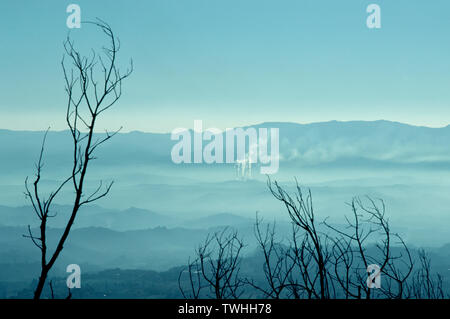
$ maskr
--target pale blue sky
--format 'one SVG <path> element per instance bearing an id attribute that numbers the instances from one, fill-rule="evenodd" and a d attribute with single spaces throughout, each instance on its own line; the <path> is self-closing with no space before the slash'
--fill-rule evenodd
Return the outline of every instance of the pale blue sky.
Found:
<path id="1" fill-rule="evenodd" d="M 135 72 L 124 85 L 124 96 L 116 108 L 111 110 L 102 125 L 113 128 L 123 125 L 126 131 L 134 130 L 168 132 L 177 127 L 192 127 L 194 119 L 202 119 L 205 126 L 222 128 L 271 121 L 312 122 L 334 120 L 372 120 L 383 119 L 428 126 L 444 126 L 450 124 L 450 1 L 400 0 L 393 1 L 331 0 L 162 0 L 128 1 L 92 0 L 86 1 L 0 1 L 0 36 L 2 43 L 0 54 L 0 128 L 17 129 L 64 129 L 65 99 L 60 61 L 62 56 L 62 43 L 68 31 L 66 24 L 66 6 L 71 3 L 80 4 L 84 21 L 99 17 L 109 22 L 122 42 L 122 60 L 124 67 L 130 56 L 134 60 Z M 372 31 L 366 27 L 366 8 L 371 2 L 381 6 L 382 29 Z M 78 43 L 98 48 L 96 29 L 87 25 L 72 32 Z"/>

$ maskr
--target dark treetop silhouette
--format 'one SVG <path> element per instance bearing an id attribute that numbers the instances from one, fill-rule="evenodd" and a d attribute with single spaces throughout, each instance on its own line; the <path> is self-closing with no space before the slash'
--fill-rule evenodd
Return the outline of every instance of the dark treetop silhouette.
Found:
<path id="1" fill-rule="evenodd" d="M 34 298 L 39 300 L 49 272 L 63 249 L 66 240 L 80 208 L 84 205 L 95 201 L 107 195 L 112 186 L 113 181 L 105 185 L 101 182 L 94 192 L 88 194 L 84 193 L 85 180 L 89 162 L 95 158 L 94 153 L 97 148 L 115 135 L 118 131 L 110 132 L 106 131 L 105 135 L 97 139 L 93 138 L 96 124 L 101 114 L 109 109 L 118 101 L 122 94 L 122 81 L 132 73 L 133 67 L 132 60 L 129 68 L 122 74 L 116 65 L 116 57 L 120 47 L 120 43 L 114 34 L 110 26 L 98 18 L 95 22 L 83 22 L 100 28 L 110 41 L 108 46 L 103 48 L 102 54 L 96 54 L 93 49 L 91 57 L 82 56 L 74 46 L 74 42 L 68 37 L 64 43 L 65 54 L 62 61 L 67 97 L 67 106 L 66 121 L 72 136 L 73 146 L 73 159 L 72 170 L 64 180 L 46 197 L 41 193 L 39 185 L 41 178 L 46 137 L 47 133 L 45 134 L 36 168 L 36 176 L 34 182 L 30 185 L 27 177 L 25 181 L 26 196 L 30 201 L 36 215 L 40 219 L 39 235 L 34 235 L 28 225 L 28 235 L 23 235 L 31 240 L 41 250 L 41 271 L 37 286 L 34 293 Z M 67 183 L 72 185 L 75 194 L 71 208 L 71 213 L 63 232 L 54 251 L 50 253 L 48 251 L 46 234 L 48 219 L 55 216 L 52 210 L 52 204 L 55 198 Z M 70 70 L 67 65 L 66 59 L 69 59 Z M 97 79 L 102 75 L 102 80 Z"/>
<path id="2" fill-rule="evenodd" d="M 254 231 L 261 254 L 263 277 L 255 281 L 255 268 L 249 274 L 250 279 L 241 274 L 241 259 L 240 254 L 243 243 L 239 238 L 237 232 L 228 230 L 208 236 L 207 240 L 196 251 L 196 259 L 180 272 L 178 279 L 179 288 L 184 298 L 237 298 L 243 295 L 247 297 L 254 296 L 255 292 L 264 298 L 325 299 L 335 298 L 344 299 L 411 299 L 446 299 L 441 275 L 432 273 L 430 259 L 422 249 L 414 251 L 410 250 L 400 235 L 392 232 L 385 211 L 385 206 L 382 200 L 354 198 L 351 203 L 352 218 L 345 218 L 348 224 L 343 227 L 332 226 L 326 222 L 318 222 L 314 210 L 311 190 L 305 193 L 297 183 L 293 194 L 289 193 L 275 181 L 268 179 L 268 187 L 272 195 L 285 207 L 292 222 L 292 231 L 287 244 L 277 239 L 275 224 L 264 225 L 257 215 L 254 227 Z M 384 279 L 379 289 L 372 289 L 368 287 L 370 265 L 377 265 Z M 216 238 L 217 256 L 212 255 L 210 245 Z"/>

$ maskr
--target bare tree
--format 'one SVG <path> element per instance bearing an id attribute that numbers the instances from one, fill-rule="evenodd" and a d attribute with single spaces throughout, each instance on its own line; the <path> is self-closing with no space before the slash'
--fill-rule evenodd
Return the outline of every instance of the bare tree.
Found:
<path id="1" fill-rule="evenodd" d="M 275 198 L 284 204 L 293 223 L 301 229 L 304 233 L 304 238 L 301 249 L 296 249 L 296 253 L 302 254 L 301 259 L 296 258 L 297 262 L 301 270 L 306 271 L 303 275 L 305 275 L 304 289 L 310 289 L 310 295 L 322 299 L 329 298 L 332 288 L 329 281 L 329 275 L 327 267 L 330 255 L 328 249 L 327 236 L 319 232 L 317 228 L 314 211 L 311 190 L 305 195 L 296 180 L 296 193 L 292 196 L 279 185 L 277 181 L 272 182 L 269 177 L 268 182 L 269 190 Z M 305 268 L 305 252 L 312 259 L 308 261 L 308 272 Z"/>
<path id="2" fill-rule="evenodd" d="M 443 298 L 442 277 L 438 275 L 432 278 L 430 262 L 424 253 L 420 251 L 419 258 L 422 267 L 415 275 L 412 284 L 410 279 L 413 272 L 414 264 L 412 253 L 400 235 L 391 231 L 383 200 L 375 200 L 369 197 L 364 201 L 357 197 L 353 199 L 350 205 L 353 214 L 351 219 L 346 218 L 347 224 L 344 230 L 330 225 L 325 221 L 317 225 L 314 214 L 311 191 L 305 196 L 296 181 L 296 194 L 291 197 L 276 181 L 272 183 L 269 178 L 268 183 L 270 192 L 284 204 L 293 223 L 292 238 L 287 254 L 292 263 L 286 267 L 284 286 L 290 290 L 290 298 L 353 298 L 360 299 L 383 298 L 396 299 L 416 297 Z M 367 283 L 370 278 L 369 265 L 377 264 L 383 277 L 383 285 L 378 289 L 371 289 Z M 266 280 L 272 291 L 266 295 L 273 298 L 279 297 L 273 290 L 273 282 L 280 274 L 276 267 L 283 258 L 278 256 L 275 260 L 275 272 L 265 268 Z M 257 239 L 262 245 L 266 257 L 271 251 L 272 241 L 275 231 L 268 228 L 265 237 L 257 234 Z M 320 224 L 324 225 L 330 231 L 318 230 Z M 263 262 L 267 264 L 267 256 Z"/>
<path id="3" fill-rule="evenodd" d="M 201 267 L 197 259 L 191 262 L 189 258 L 187 269 L 182 269 L 179 274 L 178 279 L 178 283 L 179 289 L 181 293 L 185 299 L 199 299 L 202 289 L 208 287 L 204 284 L 203 284 Z M 188 288 L 183 288 L 182 278 L 184 273 L 188 273 Z"/>
<path id="4" fill-rule="evenodd" d="M 197 259 L 188 265 L 189 283 L 188 294 L 183 291 L 181 282 L 182 272 L 179 278 L 179 285 L 184 298 L 200 298 L 202 288 L 209 288 L 215 298 L 237 298 L 241 294 L 235 293 L 243 284 L 247 284 L 267 298 L 324 299 L 328 298 L 363 299 L 385 298 L 390 299 L 418 298 L 437 299 L 444 298 L 443 278 L 438 274 L 432 274 L 430 258 L 421 249 L 418 254 L 420 268 L 414 273 L 414 254 L 399 234 L 392 232 L 383 200 L 375 200 L 369 197 L 364 200 L 355 196 L 349 205 L 352 212 L 352 218 L 345 217 L 347 225 L 338 227 L 328 224 L 326 220 L 318 224 L 313 209 L 311 190 L 305 196 L 297 182 L 295 195 L 291 195 L 276 182 L 272 183 L 269 177 L 268 186 L 273 196 L 284 204 L 292 221 L 291 238 L 286 246 L 282 240 L 276 238 L 275 223 L 263 225 L 262 221 L 257 214 L 254 229 L 256 240 L 261 252 L 263 283 L 250 278 L 239 279 L 239 256 L 242 245 L 235 232 L 225 235 L 226 230 L 210 235 L 197 251 Z M 369 284 L 374 278 L 369 271 L 371 265 L 377 265 L 383 277 L 382 284 L 378 289 L 371 288 Z M 213 250 L 217 250 L 217 255 L 213 257 Z"/>
<path id="5" fill-rule="evenodd" d="M 437 274 L 433 276 L 432 271 L 431 264 L 431 260 L 423 249 L 420 249 L 418 253 L 419 262 L 421 267 L 416 271 L 413 277 L 413 281 L 409 289 L 410 291 L 411 297 L 419 299 L 444 299 L 445 297 L 443 286 L 443 279 L 441 275 Z"/>
<path id="6" fill-rule="evenodd" d="M 369 265 L 375 264 L 379 266 L 380 272 L 386 276 L 383 287 L 378 291 L 389 298 L 402 298 L 405 291 L 405 284 L 413 269 L 413 261 L 409 250 L 400 235 L 391 232 L 389 223 L 385 214 L 385 203 L 381 200 L 376 201 L 367 196 L 368 206 L 359 198 L 354 198 L 350 204 L 353 214 L 353 220 L 346 218 L 347 226 L 345 230 L 338 229 L 324 222 L 328 227 L 336 232 L 333 249 L 334 257 L 333 261 L 335 270 L 334 278 L 344 291 L 346 297 L 361 298 L 371 299 L 373 289 L 368 287 L 367 282 Z M 393 239 L 397 239 L 397 254 L 393 252 Z M 392 287 L 395 282 L 396 287 Z"/>
<path id="7" fill-rule="evenodd" d="M 318 284 L 319 274 L 317 262 L 313 245 L 309 239 L 309 235 L 305 232 L 298 225 L 294 224 L 292 226 L 292 237 L 289 248 L 288 257 L 291 261 L 293 266 L 288 278 L 288 286 L 291 292 L 290 296 L 296 299 L 317 299 L 321 298 L 321 288 Z M 326 261 L 328 265 L 328 255 Z M 334 291 L 330 289 L 330 293 Z M 328 271 L 326 276 L 329 276 Z M 332 283 L 332 281 L 326 280 Z"/>
<path id="8" fill-rule="evenodd" d="M 289 248 L 282 245 L 282 243 L 275 240 L 275 223 L 266 225 L 265 229 L 261 229 L 262 225 L 262 221 L 257 214 L 254 229 L 254 233 L 258 244 L 263 254 L 264 261 L 263 264 L 263 272 L 267 284 L 265 288 L 258 285 L 252 280 L 247 279 L 247 283 L 262 293 L 265 298 L 278 299 L 282 297 L 282 293 L 289 288 L 288 280 L 295 264 L 291 262 L 288 257 L 289 252 Z"/>
<path id="9" fill-rule="evenodd" d="M 203 288 L 207 288 L 208 292 L 206 296 L 221 299 L 239 298 L 243 293 L 242 288 L 245 284 L 245 280 L 240 277 L 240 271 L 241 251 L 244 246 L 243 242 L 238 236 L 237 232 L 233 231 L 228 228 L 222 230 L 209 235 L 196 251 L 196 258 L 193 263 L 189 263 L 188 269 L 181 272 L 179 278 L 179 286 L 182 294 L 186 297 L 199 298 Z M 186 270 L 189 276 L 189 283 L 188 294 L 183 288 L 181 282 L 181 276 Z"/>
<path id="10" fill-rule="evenodd" d="M 97 148 L 115 135 L 119 131 L 107 132 L 98 138 L 94 136 L 96 126 L 101 114 L 109 109 L 118 101 L 122 94 L 122 81 L 132 73 L 133 67 L 132 61 L 129 68 L 122 74 L 116 65 L 120 44 L 109 25 L 99 19 L 94 22 L 84 22 L 100 28 L 109 40 L 109 45 L 103 48 L 103 54 L 97 55 L 94 50 L 91 57 L 82 56 L 74 46 L 74 42 L 68 37 L 64 43 L 65 55 L 62 61 L 62 65 L 65 81 L 65 88 L 67 95 L 67 104 L 66 121 L 72 137 L 73 145 L 73 161 L 71 171 L 65 179 L 47 197 L 39 190 L 43 165 L 43 157 L 47 133 L 45 134 L 36 168 L 36 176 L 31 186 L 27 178 L 25 182 L 25 195 L 30 201 L 34 211 L 40 222 L 39 235 L 33 235 L 30 225 L 28 229 L 28 236 L 41 252 L 41 272 L 34 294 L 35 300 L 40 298 L 49 272 L 54 265 L 63 248 L 79 210 L 82 206 L 104 197 L 108 194 L 112 186 L 113 182 L 104 185 L 101 181 L 95 191 L 89 194 L 85 194 L 85 184 L 89 163 L 95 159 L 94 153 Z M 55 198 L 67 184 L 72 184 L 75 195 L 72 203 L 70 216 L 54 251 L 49 253 L 47 245 L 47 226 L 49 218 L 56 216 L 52 212 L 52 205 Z M 99 71 L 102 75 L 102 79 L 97 79 Z"/>

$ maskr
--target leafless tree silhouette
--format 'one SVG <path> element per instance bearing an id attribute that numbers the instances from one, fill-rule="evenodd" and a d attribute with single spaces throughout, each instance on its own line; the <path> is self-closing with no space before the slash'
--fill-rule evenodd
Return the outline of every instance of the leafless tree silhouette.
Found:
<path id="1" fill-rule="evenodd" d="M 381 200 L 376 201 L 367 196 L 368 206 L 359 198 L 354 198 L 350 204 L 353 214 L 353 220 L 346 218 L 347 226 L 345 230 L 338 229 L 324 222 L 328 227 L 336 232 L 333 249 L 334 278 L 345 292 L 346 298 L 350 297 L 370 299 L 373 290 L 367 286 L 368 265 L 375 264 L 380 267 L 380 272 L 388 278 L 379 292 L 390 298 L 403 298 L 405 283 L 413 270 L 413 263 L 410 251 L 400 235 L 391 232 L 389 223 L 385 214 L 385 203 Z M 394 238 L 398 253 L 393 253 Z M 397 287 L 393 287 L 394 281 Z"/>
<path id="2" fill-rule="evenodd" d="M 83 22 L 98 27 L 108 37 L 109 45 L 103 48 L 103 54 L 97 55 L 94 50 L 91 57 L 82 56 L 74 46 L 74 42 L 68 37 L 64 43 L 65 54 L 62 61 L 62 65 L 65 81 L 65 88 L 67 95 L 67 104 L 66 121 L 72 137 L 73 145 L 73 162 L 70 174 L 46 197 L 40 190 L 45 144 L 47 133 L 45 134 L 36 168 L 36 176 L 31 186 L 27 177 L 25 181 L 25 195 L 30 201 L 36 215 L 40 221 L 39 235 L 34 235 L 28 225 L 28 234 L 23 236 L 31 239 L 41 252 L 41 272 L 34 294 L 35 300 L 40 298 L 49 272 L 54 265 L 63 248 L 79 210 L 83 205 L 94 202 L 108 194 L 112 186 L 112 182 L 105 185 L 101 182 L 93 193 L 85 194 L 85 180 L 87 175 L 89 163 L 95 159 L 94 153 L 98 147 L 113 137 L 119 131 L 107 132 L 100 137 L 95 138 L 94 134 L 96 126 L 101 114 L 109 109 L 118 101 L 122 94 L 122 81 L 132 73 L 133 64 L 122 74 L 117 66 L 117 54 L 120 49 L 120 43 L 114 34 L 110 26 L 99 18 L 94 22 Z M 75 193 L 70 216 L 54 251 L 49 253 L 47 245 L 47 226 L 49 218 L 56 216 L 52 211 L 52 205 L 55 198 L 67 184 L 72 184 Z M 102 79 L 97 79 L 98 73 L 102 74 Z"/>
<path id="3" fill-rule="evenodd" d="M 193 263 L 189 263 L 188 269 L 181 272 L 179 278 L 179 286 L 183 296 L 189 296 L 193 298 L 199 298 L 203 288 L 207 289 L 206 297 L 212 297 L 218 299 L 236 299 L 241 296 L 243 287 L 246 283 L 240 276 L 240 263 L 241 259 L 240 254 L 244 246 L 243 242 L 238 236 L 237 232 L 225 227 L 223 230 L 214 233 L 207 236 L 206 240 L 200 245 L 196 251 L 196 258 Z M 183 289 L 181 282 L 181 276 L 186 271 L 189 276 L 189 289 Z"/>
<path id="4" fill-rule="evenodd" d="M 265 298 L 278 299 L 283 297 L 282 293 L 289 288 L 289 280 L 294 263 L 291 263 L 288 257 L 288 247 L 285 247 L 280 243 L 276 241 L 275 236 L 276 230 L 275 223 L 269 224 L 263 229 L 262 221 L 257 214 L 254 229 L 254 233 L 258 244 L 263 254 L 264 259 L 263 266 L 263 271 L 267 287 L 262 287 L 258 285 L 252 280 L 247 279 L 247 283 L 254 288 L 262 293 Z"/>
<path id="5" fill-rule="evenodd" d="M 288 256 L 292 263 L 292 269 L 288 277 L 288 285 L 290 292 L 290 297 L 297 299 L 316 299 L 321 298 L 321 291 L 322 287 L 318 284 L 319 270 L 315 256 L 315 251 L 313 246 L 309 239 L 309 235 L 303 231 L 301 227 L 294 223 L 292 226 L 292 238 L 289 245 Z M 328 265 L 328 256 L 325 260 Z M 327 277 L 329 277 L 328 270 L 327 273 Z"/>
<path id="6" fill-rule="evenodd" d="M 197 259 L 191 262 L 189 259 L 187 269 L 183 269 L 179 274 L 178 279 L 178 283 L 179 289 L 185 299 L 199 299 L 202 289 L 207 287 L 207 285 L 203 284 L 202 277 L 202 272 L 201 267 Z M 188 288 L 183 288 L 182 278 L 184 273 L 188 273 L 188 282 L 189 280 Z"/>
<path id="7" fill-rule="evenodd" d="M 441 275 L 437 274 L 433 276 L 432 271 L 431 264 L 431 260 L 423 249 L 420 249 L 418 255 L 419 261 L 421 267 L 415 273 L 413 277 L 413 281 L 409 288 L 410 295 L 414 298 L 421 299 L 445 299 L 445 294 L 443 288 L 443 279 Z"/>
<path id="8" fill-rule="evenodd" d="M 291 195 L 275 181 L 273 182 L 268 178 L 268 187 L 272 195 L 284 205 L 292 222 L 290 238 L 286 243 L 284 238 L 277 238 L 275 223 L 264 224 L 257 214 L 254 226 L 254 233 L 261 255 L 262 269 L 261 274 L 256 281 L 253 277 L 242 279 L 238 276 L 240 268 L 238 259 L 243 245 L 235 231 L 226 235 L 226 230 L 210 235 L 196 252 L 197 257 L 179 277 L 179 286 L 184 298 L 200 298 L 202 289 L 207 287 L 215 298 L 238 298 L 237 289 L 246 284 L 265 298 L 326 299 L 330 298 L 349 299 L 401 299 L 416 298 L 437 299 L 444 298 L 443 277 L 432 273 L 430 259 L 422 249 L 416 254 L 411 251 L 401 236 L 391 230 L 384 201 L 367 197 L 363 199 L 355 197 L 349 205 L 352 212 L 351 218 L 345 217 L 346 225 L 337 227 L 328 223 L 326 219 L 318 224 L 314 213 L 311 190 L 305 195 L 296 180 L 295 194 Z M 382 276 L 382 285 L 376 289 L 369 287 L 371 275 L 368 271 L 370 265 L 377 265 Z M 184 272 L 189 274 L 189 288 L 184 291 L 181 279 Z M 419 267 L 414 273 L 415 259 L 414 255 L 418 255 Z M 217 256 L 211 253 L 217 249 Z"/>
<path id="9" fill-rule="evenodd" d="M 346 217 L 347 225 L 344 229 L 329 225 L 326 220 L 319 224 L 315 219 L 311 191 L 305 196 L 296 180 L 296 192 L 293 197 L 275 181 L 268 180 L 268 187 L 274 197 L 283 203 L 293 223 L 292 238 L 286 253 L 291 262 L 287 262 L 284 268 L 278 267 L 282 260 L 287 260 L 280 256 L 274 259 L 275 272 L 265 270 L 265 277 L 272 292 L 265 295 L 276 299 L 280 296 L 273 292 L 273 287 L 287 287 L 290 292 L 289 297 L 296 298 L 320 299 L 331 298 L 367 298 L 387 298 L 391 299 L 414 298 L 424 298 L 436 299 L 444 297 L 442 276 L 438 275 L 434 278 L 431 274 L 430 260 L 422 250 L 418 254 L 421 268 L 417 270 L 412 281 L 414 262 L 413 254 L 399 234 L 392 232 L 387 218 L 384 201 L 366 197 L 365 201 L 359 198 L 354 198 L 350 205 L 353 214 L 351 220 Z M 260 231 L 255 234 L 265 256 L 273 250 L 274 228 L 268 228 L 264 237 Z M 369 288 L 367 283 L 369 275 L 367 268 L 373 264 L 378 265 L 383 276 L 383 285 L 378 289 Z M 273 285 L 274 278 L 283 278 L 282 285 Z M 259 229 L 258 219 L 255 227 Z M 319 230 L 319 225 L 326 229 Z M 267 264 L 267 257 L 263 263 Z"/>
<path id="10" fill-rule="evenodd" d="M 294 225 L 298 226 L 304 232 L 304 237 L 301 248 L 297 252 L 302 259 L 296 258 L 297 264 L 303 272 L 305 289 L 309 290 L 311 295 L 321 299 L 325 299 L 330 297 L 330 278 L 327 266 L 330 256 L 328 241 L 327 236 L 322 234 L 318 231 L 315 218 L 311 190 L 305 195 L 296 180 L 296 192 L 293 197 L 279 185 L 277 181 L 272 182 L 269 177 L 268 182 L 268 187 L 273 196 L 278 200 L 283 203 Z M 307 265 L 305 263 L 308 257 L 304 257 L 305 251 L 310 258 Z"/>

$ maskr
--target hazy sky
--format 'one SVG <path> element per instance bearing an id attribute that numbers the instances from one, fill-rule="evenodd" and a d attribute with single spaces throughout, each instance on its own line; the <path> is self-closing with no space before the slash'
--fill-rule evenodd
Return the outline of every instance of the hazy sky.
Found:
<path id="1" fill-rule="evenodd" d="M 133 130 L 167 132 L 177 127 L 192 127 L 194 119 L 202 119 L 206 126 L 222 128 L 268 121 L 287 121 L 303 123 L 332 120 L 370 120 L 383 119 L 430 126 L 444 126 L 450 124 L 450 0 L 399 0 L 391 1 L 331 0 L 163 0 L 129 1 L 94 0 L 82 1 L 0 1 L 0 35 L 2 46 L 0 53 L 0 128 L 17 129 L 64 129 L 65 99 L 61 68 L 62 42 L 68 33 L 66 6 L 72 2 L 81 6 L 83 21 L 99 17 L 109 22 L 122 42 L 121 63 L 124 67 L 131 56 L 134 60 L 135 72 L 124 85 L 124 96 L 116 108 L 111 110 L 102 125 L 112 128 L 123 125 L 126 131 Z M 85 25 L 71 31 L 78 44 L 100 48 L 99 33 L 93 26 Z M 366 25 L 366 8 L 371 2 L 381 6 L 381 29 L 368 29 Z"/>

